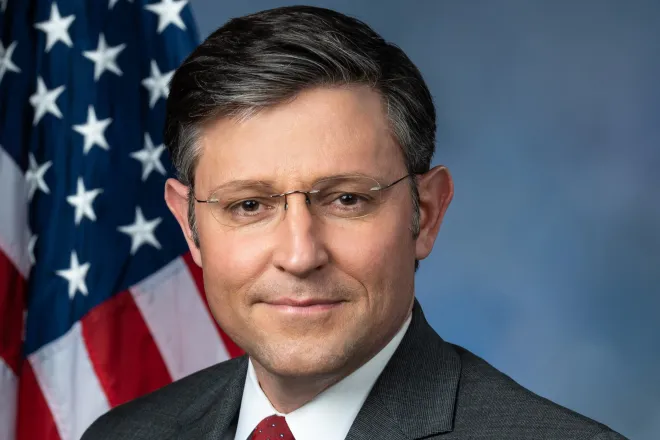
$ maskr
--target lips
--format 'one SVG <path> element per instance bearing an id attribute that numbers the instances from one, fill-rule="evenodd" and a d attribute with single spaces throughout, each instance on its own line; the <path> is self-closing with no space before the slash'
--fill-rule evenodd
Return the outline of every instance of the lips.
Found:
<path id="1" fill-rule="evenodd" d="M 278 306 L 301 307 L 307 307 L 327 305 L 331 305 L 336 304 L 342 302 L 342 300 L 321 299 L 309 298 L 294 298 L 283 297 L 272 300 L 263 301 L 270 305 Z"/>

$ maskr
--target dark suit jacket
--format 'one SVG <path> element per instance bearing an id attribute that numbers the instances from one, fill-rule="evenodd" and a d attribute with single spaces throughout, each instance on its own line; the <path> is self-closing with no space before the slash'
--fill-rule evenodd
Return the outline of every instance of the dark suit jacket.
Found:
<path id="1" fill-rule="evenodd" d="M 426 321 L 419 304 L 415 301 L 412 322 L 400 345 L 374 386 L 349 431 L 347 439 L 419 439 L 424 438 L 448 440 L 461 439 L 533 439 L 612 440 L 625 438 L 603 425 L 553 403 L 527 390 L 477 356 L 462 348 L 443 341 Z M 115 408 L 97 420 L 85 433 L 82 440 L 138 440 L 157 439 L 200 440 L 233 439 L 247 370 L 247 357 L 243 356 L 211 367 L 182 379 L 150 394 Z"/>

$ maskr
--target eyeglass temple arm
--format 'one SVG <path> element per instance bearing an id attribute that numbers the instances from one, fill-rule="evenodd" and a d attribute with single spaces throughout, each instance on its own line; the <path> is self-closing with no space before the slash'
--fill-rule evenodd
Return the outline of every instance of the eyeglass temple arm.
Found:
<path id="1" fill-rule="evenodd" d="M 216 203 L 219 201 L 215 199 L 213 199 L 202 200 L 195 198 L 197 197 L 193 197 L 194 200 L 199 203 Z"/>
<path id="2" fill-rule="evenodd" d="M 389 184 L 383 187 L 377 188 L 377 190 L 384 190 L 389 188 L 403 180 L 409 177 L 411 177 L 415 175 L 411 173 L 409 173 Z"/>

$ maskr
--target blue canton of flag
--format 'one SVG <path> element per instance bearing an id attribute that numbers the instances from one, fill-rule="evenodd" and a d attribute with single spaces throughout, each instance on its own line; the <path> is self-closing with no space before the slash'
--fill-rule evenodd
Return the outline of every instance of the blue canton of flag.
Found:
<path id="1" fill-rule="evenodd" d="M 113 406 L 227 357 L 227 350 L 201 299 L 199 278 L 186 255 L 187 248 L 179 227 L 163 201 L 164 181 L 173 171 L 162 143 L 165 103 L 174 70 L 198 42 L 190 6 L 185 0 L 0 0 L 0 275 L 0 439 L 78 439 L 93 420 Z M 197 353 L 189 341 L 198 341 L 210 355 Z M 198 322 L 189 329 L 188 318 Z M 210 328 L 214 336 L 204 336 Z"/>

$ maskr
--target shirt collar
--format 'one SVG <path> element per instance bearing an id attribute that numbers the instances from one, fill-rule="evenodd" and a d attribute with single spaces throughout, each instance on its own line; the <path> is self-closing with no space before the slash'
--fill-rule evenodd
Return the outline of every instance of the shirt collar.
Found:
<path id="1" fill-rule="evenodd" d="M 275 410 L 259 385 L 253 365 L 250 359 L 243 393 L 236 432 L 235 440 L 247 440 L 258 423 L 265 418 L 274 414 L 284 416 L 289 427 L 296 440 L 335 440 L 344 439 L 373 386 L 398 347 L 410 324 L 412 318 L 410 315 L 398 332 L 384 348 L 366 363 L 348 376 L 322 392 L 309 402 L 291 413 L 285 415 Z"/>

